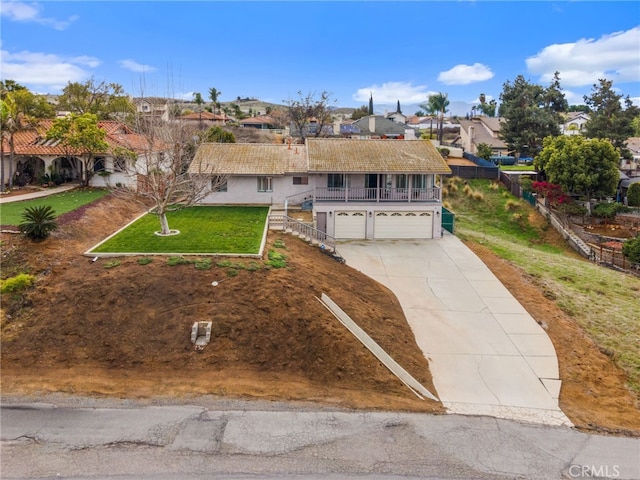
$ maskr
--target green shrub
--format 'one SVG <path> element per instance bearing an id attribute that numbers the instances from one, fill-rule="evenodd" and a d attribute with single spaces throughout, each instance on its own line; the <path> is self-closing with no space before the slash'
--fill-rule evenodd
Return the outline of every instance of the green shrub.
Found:
<path id="1" fill-rule="evenodd" d="M 629 188 L 627 192 L 627 197 L 629 207 L 630 206 L 640 207 L 640 183 L 633 183 Z"/>
<path id="2" fill-rule="evenodd" d="M 636 238 L 628 240 L 623 244 L 622 249 L 623 255 L 628 258 L 631 262 L 636 263 L 640 263 L 640 236 L 636 237 Z"/>
<path id="3" fill-rule="evenodd" d="M 46 205 L 41 206 L 27 207 L 22 214 L 23 221 L 18 227 L 20 231 L 33 241 L 40 241 L 46 239 L 52 232 L 58 228 L 55 212 L 51 206 Z"/>
<path id="4" fill-rule="evenodd" d="M 13 277 L 8 278 L 0 282 L 0 293 L 10 293 L 17 292 L 26 288 L 32 285 L 35 279 L 34 275 L 30 275 L 25 273 L 21 273 Z"/>
<path id="5" fill-rule="evenodd" d="M 617 213 L 628 211 L 628 208 L 621 204 L 612 202 L 610 203 L 600 203 L 595 206 L 592 210 L 592 214 L 594 217 L 610 219 L 615 217 Z"/>
<path id="6" fill-rule="evenodd" d="M 273 246 L 277 248 L 281 248 L 286 249 L 286 246 L 283 240 L 282 239 L 278 239 L 274 242 Z"/>
<path id="7" fill-rule="evenodd" d="M 274 268 L 284 268 L 286 265 L 286 255 L 280 253 L 273 250 L 268 251 L 268 259 L 267 264 Z"/>
<path id="8" fill-rule="evenodd" d="M 117 267 L 118 266 L 122 263 L 121 262 L 120 260 L 112 260 L 104 263 L 104 268 L 108 269 Z"/>
<path id="9" fill-rule="evenodd" d="M 152 258 L 148 257 L 142 257 L 137 260 L 137 263 L 140 265 L 146 265 L 152 262 L 153 260 Z"/>
<path id="10" fill-rule="evenodd" d="M 172 257 L 169 257 L 167 263 L 169 266 L 173 266 L 187 264 L 193 263 L 191 261 L 180 256 L 176 256 Z"/>
<path id="11" fill-rule="evenodd" d="M 528 193 L 532 193 L 533 191 L 533 186 L 532 188 L 533 180 L 529 177 L 524 176 L 519 179 L 519 183 L 523 191 Z"/>
<path id="12" fill-rule="evenodd" d="M 197 270 L 208 270 L 212 268 L 212 259 L 210 258 L 205 258 L 203 259 L 199 259 L 195 260 L 194 265 Z"/>

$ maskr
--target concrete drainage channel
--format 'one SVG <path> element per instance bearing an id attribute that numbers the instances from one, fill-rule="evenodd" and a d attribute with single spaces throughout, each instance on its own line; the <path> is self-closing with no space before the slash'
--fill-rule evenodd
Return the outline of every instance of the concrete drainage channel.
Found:
<path id="1" fill-rule="evenodd" d="M 319 301 L 367 348 L 420 399 L 428 398 L 435 401 L 440 401 L 430 392 L 393 359 L 332 300 L 327 295 L 323 293 Z"/>

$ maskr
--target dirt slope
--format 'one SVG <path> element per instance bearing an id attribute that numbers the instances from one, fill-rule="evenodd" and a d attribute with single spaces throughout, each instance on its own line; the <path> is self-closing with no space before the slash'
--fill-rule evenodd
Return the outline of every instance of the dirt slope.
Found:
<path id="1" fill-rule="evenodd" d="M 3 234 L 3 274 L 26 269 L 39 275 L 36 286 L 22 299 L 3 298 L 2 341 L 2 395 L 49 392 L 129 398 L 190 397 L 208 394 L 250 398 L 310 401 L 348 408 L 391 409 L 442 413 L 439 403 L 420 400 L 378 362 L 316 299 L 323 291 L 333 299 L 419 381 L 436 394 L 424 356 L 417 347 L 395 296 L 381 285 L 290 236 L 270 233 L 268 247 L 288 255 L 286 269 L 234 269 L 238 275 L 229 276 L 230 268 L 195 269 L 193 265 L 169 266 L 163 257 L 141 266 L 132 258 L 123 258 L 121 265 L 107 270 L 104 259 L 94 263 L 80 254 L 140 211 L 133 206 L 108 197 L 93 206 L 62 217 L 63 226 L 52 238 L 40 244 L 27 243 L 19 237 Z M 630 434 L 640 434 L 640 413 L 635 399 L 624 386 L 624 376 L 555 305 L 542 294 L 521 272 L 480 246 L 470 245 L 548 332 L 558 352 L 562 379 L 561 406 L 573 422 L 581 428 Z M 195 352 L 188 336 L 194 320 L 213 320 L 213 341 L 201 352 Z M 272 246 L 276 241 L 284 242 L 285 249 Z M 251 260 L 233 260 L 251 266 Z"/>

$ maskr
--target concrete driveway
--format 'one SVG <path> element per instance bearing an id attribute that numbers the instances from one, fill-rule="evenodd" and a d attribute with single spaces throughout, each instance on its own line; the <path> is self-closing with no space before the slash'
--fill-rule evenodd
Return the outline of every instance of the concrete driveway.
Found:
<path id="1" fill-rule="evenodd" d="M 397 296 L 418 344 L 429 362 L 438 396 L 450 413 L 482 415 L 553 425 L 572 425 L 559 407 L 558 400 L 561 385 L 555 349 L 545 332 L 480 259 L 454 235 L 446 234 L 442 239 L 422 240 L 349 241 L 338 243 L 337 249 L 349 265 L 388 287 Z"/>

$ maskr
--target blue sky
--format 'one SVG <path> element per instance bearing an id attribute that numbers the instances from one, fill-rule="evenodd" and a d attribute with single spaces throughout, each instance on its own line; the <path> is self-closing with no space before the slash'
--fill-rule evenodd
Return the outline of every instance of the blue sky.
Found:
<path id="1" fill-rule="evenodd" d="M 189 99 L 198 91 L 207 99 L 210 86 L 222 92 L 219 101 L 234 101 L 239 95 L 281 104 L 298 93 L 330 91 L 338 106 L 356 107 L 367 103 L 372 93 L 376 110 L 395 109 L 398 99 L 406 112 L 436 92 L 447 93 L 454 108 L 477 101 L 479 93 L 498 100 L 504 83 L 522 75 L 533 83 L 548 86 L 555 70 L 560 72 L 561 84 L 569 102 L 578 105 L 600 77 L 612 80 L 617 91 L 640 105 L 640 2 L 631 1 L 353 1 L 284 1 L 56 1 L 22 2 L 1 0 L 1 79 L 13 79 L 39 93 L 59 93 L 68 82 L 82 82 L 90 79 L 118 83 L 133 96 L 162 96 Z"/>

